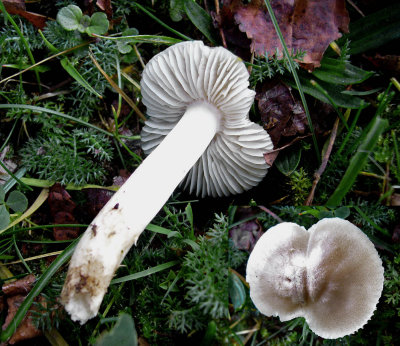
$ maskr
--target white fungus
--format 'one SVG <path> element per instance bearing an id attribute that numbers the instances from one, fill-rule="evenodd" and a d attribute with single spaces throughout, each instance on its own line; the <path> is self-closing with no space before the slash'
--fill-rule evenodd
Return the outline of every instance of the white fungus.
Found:
<path id="1" fill-rule="evenodd" d="M 175 44 L 151 59 L 144 69 L 141 83 L 142 97 L 149 117 L 142 131 L 142 146 L 148 156 L 98 214 L 82 237 L 73 254 L 61 296 L 62 302 L 72 319 L 84 323 L 97 314 L 104 295 L 115 272 L 132 245 L 166 202 L 177 186 L 184 180 L 183 184 L 198 195 L 223 196 L 244 191 L 258 184 L 267 172 L 268 167 L 262 155 L 272 149 L 272 143 L 266 131 L 260 126 L 251 122 L 247 116 L 254 99 L 254 91 L 248 89 L 248 73 L 242 61 L 224 48 L 211 48 L 198 41 Z"/>
<path id="2" fill-rule="evenodd" d="M 364 326 L 372 316 L 383 290 L 384 272 L 381 260 L 373 244 L 363 232 L 350 222 L 337 218 L 328 218 L 320 221 L 308 230 L 294 223 L 281 223 L 269 229 L 257 242 L 248 260 L 246 278 L 250 286 L 250 296 L 259 311 L 268 316 L 278 316 L 282 322 L 298 317 L 304 317 L 312 331 L 323 338 L 334 339 L 353 333 Z"/>

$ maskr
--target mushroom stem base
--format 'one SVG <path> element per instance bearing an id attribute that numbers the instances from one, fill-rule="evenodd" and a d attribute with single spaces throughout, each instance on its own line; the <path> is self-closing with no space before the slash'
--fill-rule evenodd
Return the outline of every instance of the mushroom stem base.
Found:
<path id="1" fill-rule="evenodd" d="M 203 153 L 219 129 L 220 117 L 219 110 L 205 102 L 192 104 L 178 123 L 160 144 L 142 163 L 120 189 L 103 208 L 90 225 L 80 241 L 72 257 L 67 276 L 61 295 L 61 300 L 73 320 L 83 323 L 97 314 L 104 295 L 115 272 L 132 245 L 137 242 L 139 236 L 166 202 L 175 189 Z"/>

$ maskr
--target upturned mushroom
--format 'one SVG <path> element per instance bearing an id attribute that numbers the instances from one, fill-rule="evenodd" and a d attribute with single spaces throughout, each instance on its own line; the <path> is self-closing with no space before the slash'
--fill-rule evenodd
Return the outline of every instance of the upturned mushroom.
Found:
<path id="1" fill-rule="evenodd" d="M 250 286 L 250 296 L 257 309 L 263 314 L 269 316 L 278 316 L 282 322 L 298 317 L 304 317 L 312 331 L 323 338 L 334 339 L 353 333 L 364 326 L 372 316 L 383 290 L 384 272 L 381 260 L 373 244 L 361 230 L 348 221 L 337 218 L 328 218 L 320 221 L 308 230 L 294 223 L 281 223 L 271 228 L 259 239 L 250 255 L 247 265 L 246 279 Z"/>
<path id="2" fill-rule="evenodd" d="M 162 207 L 180 183 L 198 195 L 225 196 L 242 192 L 258 184 L 267 172 L 268 167 L 262 155 L 272 149 L 272 143 L 266 131 L 260 126 L 250 121 L 248 115 L 255 93 L 248 88 L 248 72 L 240 59 L 224 48 L 211 48 L 198 41 L 177 44 L 168 48 L 151 59 L 144 69 L 141 82 L 142 100 L 147 109 L 148 118 L 142 131 L 142 147 L 148 156 L 98 214 L 86 231 L 73 254 L 61 296 L 63 304 L 73 319 L 83 323 L 96 315 L 104 295 L 115 272 L 132 245 L 137 241 L 138 237 Z"/>

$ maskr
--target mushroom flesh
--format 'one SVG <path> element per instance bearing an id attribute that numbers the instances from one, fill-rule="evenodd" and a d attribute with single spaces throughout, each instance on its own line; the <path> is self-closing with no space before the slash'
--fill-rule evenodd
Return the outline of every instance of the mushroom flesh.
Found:
<path id="1" fill-rule="evenodd" d="M 255 93 L 248 88 L 248 73 L 242 61 L 223 47 L 211 48 L 198 41 L 178 43 L 168 48 L 151 59 L 144 69 L 141 82 L 142 100 L 147 109 L 148 118 L 142 131 L 142 147 L 148 156 L 94 219 L 78 244 L 72 257 L 61 297 L 66 310 L 70 313 L 72 319 L 84 323 L 97 314 L 103 297 L 116 270 L 131 247 L 180 183 L 198 195 L 224 196 L 242 192 L 258 184 L 266 174 L 268 167 L 262 155 L 272 149 L 272 143 L 266 131 L 260 126 L 250 121 L 248 115 Z"/>
<path id="2" fill-rule="evenodd" d="M 308 230 L 294 223 L 281 223 L 271 228 L 259 239 L 250 255 L 247 265 L 246 278 L 250 286 L 250 297 L 259 311 L 268 316 L 279 316 L 282 322 L 298 317 L 304 317 L 312 331 L 323 338 L 334 339 L 353 333 L 364 326 L 372 316 L 383 290 L 384 272 L 381 260 L 373 244 L 361 230 L 348 221 L 337 218 L 327 218 L 318 222 Z"/>

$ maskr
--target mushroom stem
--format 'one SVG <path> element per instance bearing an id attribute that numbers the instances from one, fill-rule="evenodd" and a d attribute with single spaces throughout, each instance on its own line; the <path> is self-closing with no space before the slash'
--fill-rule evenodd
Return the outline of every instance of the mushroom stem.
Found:
<path id="1" fill-rule="evenodd" d="M 195 103 L 188 107 L 186 112 L 179 122 L 158 146 L 142 163 L 119 190 L 103 208 L 89 226 L 79 243 L 72 257 L 67 276 L 61 295 L 62 301 L 74 321 L 78 320 L 83 324 L 90 318 L 94 317 L 97 313 L 104 295 L 115 272 L 132 245 L 137 242 L 139 236 L 165 203 L 181 181 L 200 157 L 218 131 L 221 115 L 217 108 L 205 101 Z"/>

